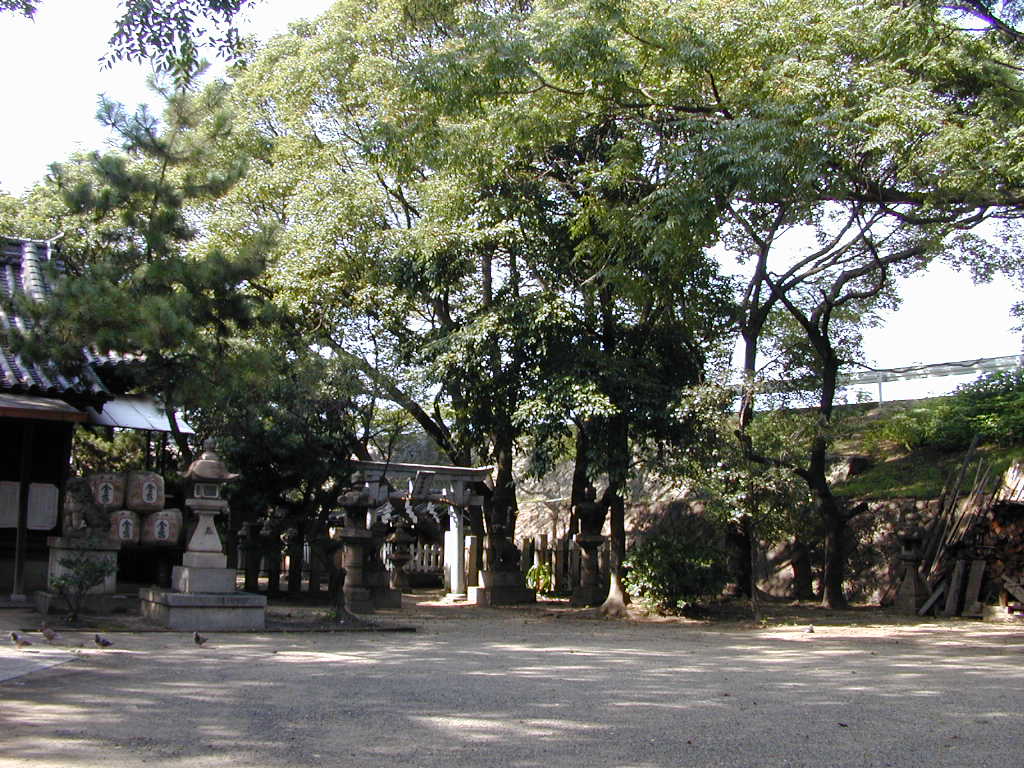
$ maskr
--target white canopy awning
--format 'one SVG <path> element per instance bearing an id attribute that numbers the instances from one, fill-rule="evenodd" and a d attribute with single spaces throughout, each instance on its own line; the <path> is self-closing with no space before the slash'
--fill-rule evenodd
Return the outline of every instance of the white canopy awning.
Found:
<path id="1" fill-rule="evenodd" d="M 98 412 L 92 407 L 87 408 L 88 423 L 103 426 L 162 432 L 171 432 L 171 426 L 163 408 L 150 397 L 142 396 L 119 396 L 103 405 L 102 412 Z M 179 431 L 184 434 L 196 434 L 177 412 L 176 419 Z"/>

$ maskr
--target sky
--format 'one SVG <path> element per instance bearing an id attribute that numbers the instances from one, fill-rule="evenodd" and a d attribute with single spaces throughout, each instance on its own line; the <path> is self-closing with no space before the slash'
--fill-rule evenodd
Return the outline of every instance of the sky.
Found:
<path id="1" fill-rule="evenodd" d="M 144 65 L 122 63 L 105 71 L 99 64 L 119 10 L 116 0 L 43 0 L 34 21 L 9 13 L 0 14 L 0 71 L 6 73 L 0 85 L 0 99 L 5 113 L 0 125 L 0 190 L 17 195 L 44 177 L 50 164 L 78 150 L 104 149 L 109 136 L 94 118 L 99 93 L 132 107 L 150 98 L 145 83 L 148 70 Z M 898 312 L 886 314 L 884 326 L 865 333 L 865 360 L 875 367 L 896 367 L 1021 354 L 1021 335 L 1008 309 L 1022 298 L 1020 290 L 1005 279 L 976 287 L 967 275 L 939 265 L 899 285 L 904 301 Z M 286 30 L 289 21 L 316 16 L 331 5 L 331 0 L 261 0 L 243 13 L 242 32 L 264 39 Z M 971 378 L 949 377 L 941 379 L 885 384 L 885 400 L 940 394 Z M 875 387 L 868 387 L 868 394 L 878 394 Z"/>

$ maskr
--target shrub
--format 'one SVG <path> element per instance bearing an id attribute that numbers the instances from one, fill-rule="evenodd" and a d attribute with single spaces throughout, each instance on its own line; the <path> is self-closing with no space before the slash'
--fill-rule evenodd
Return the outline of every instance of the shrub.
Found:
<path id="1" fill-rule="evenodd" d="M 66 620 L 72 623 L 77 621 L 87 594 L 89 590 L 103 583 L 106 578 L 117 570 L 116 562 L 109 560 L 98 560 L 82 554 L 59 559 L 59 563 L 66 571 L 61 575 L 50 580 L 50 586 L 65 602 L 69 612 Z"/>
<path id="2" fill-rule="evenodd" d="M 550 594 L 553 589 L 553 575 L 551 567 L 543 563 L 531 567 L 526 574 L 526 582 L 529 587 L 543 594 Z"/>
<path id="3" fill-rule="evenodd" d="M 954 392 L 952 400 L 956 408 L 972 430 L 984 440 L 1005 445 L 1024 441 L 1024 369 L 1018 368 L 1013 370 L 997 372 L 983 376 L 974 382 L 963 385 Z"/>
<path id="4" fill-rule="evenodd" d="M 629 553 L 626 564 L 625 586 L 632 597 L 661 611 L 673 612 L 719 595 L 728 580 L 727 556 L 724 546 L 724 531 L 710 519 L 700 515 L 688 514 L 660 522 L 645 533 L 642 540 Z"/>
<path id="5" fill-rule="evenodd" d="M 962 450 L 969 445 L 974 435 L 978 435 L 983 442 L 1005 445 L 1024 442 L 1024 369 L 987 374 L 976 381 L 960 386 L 948 397 L 923 404 L 910 410 L 898 412 L 873 426 L 865 436 L 869 450 L 878 450 L 881 442 L 891 442 L 908 451 L 928 445 L 949 450 Z"/>
<path id="6" fill-rule="evenodd" d="M 972 427 L 955 403 L 947 401 L 925 403 L 910 410 L 897 412 L 871 427 L 865 436 L 867 448 L 875 452 L 881 451 L 881 443 L 893 443 L 908 452 L 929 445 L 950 449 L 959 449 L 967 446 L 973 435 Z"/>

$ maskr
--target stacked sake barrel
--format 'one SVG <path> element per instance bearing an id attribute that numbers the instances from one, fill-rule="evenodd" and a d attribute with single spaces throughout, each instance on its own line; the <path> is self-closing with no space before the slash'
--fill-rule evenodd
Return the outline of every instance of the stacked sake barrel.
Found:
<path id="1" fill-rule="evenodd" d="M 88 476 L 88 480 L 97 504 L 110 513 L 110 535 L 124 544 L 175 546 L 181 544 L 183 533 L 183 522 L 181 509 L 164 509 L 165 493 L 163 477 L 157 473 L 136 471 L 125 473 L 101 473 Z"/>

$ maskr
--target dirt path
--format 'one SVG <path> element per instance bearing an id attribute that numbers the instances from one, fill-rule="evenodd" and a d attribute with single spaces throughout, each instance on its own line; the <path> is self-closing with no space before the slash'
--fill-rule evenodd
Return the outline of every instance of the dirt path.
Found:
<path id="1" fill-rule="evenodd" d="M 379 632 L 220 634 L 198 649 L 184 632 L 112 632 L 113 649 L 75 648 L 72 661 L 0 683 L 0 766 L 388 766 L 638 766 L 959 766 L 1020 764 L 1020 736 L 1024 722 L 1024 637 L 1018 627 L 959 622 L 914 625 L 818 614 L 811 634 L 802 616 L 764 628 L 669 621 L 611 622 L 556 605 L 500 610 L 445 606 L 422 600 L 400 612 L 380 616 L 381 623 L 416 625 L 416 633 Z M 282 620 L 303 621 L 302 609 L 279 609 Z M 19 616 L 3 611 L 0 626 L 7 633 Z M 73 644 L 92 636 L 66 634 Z"/>

